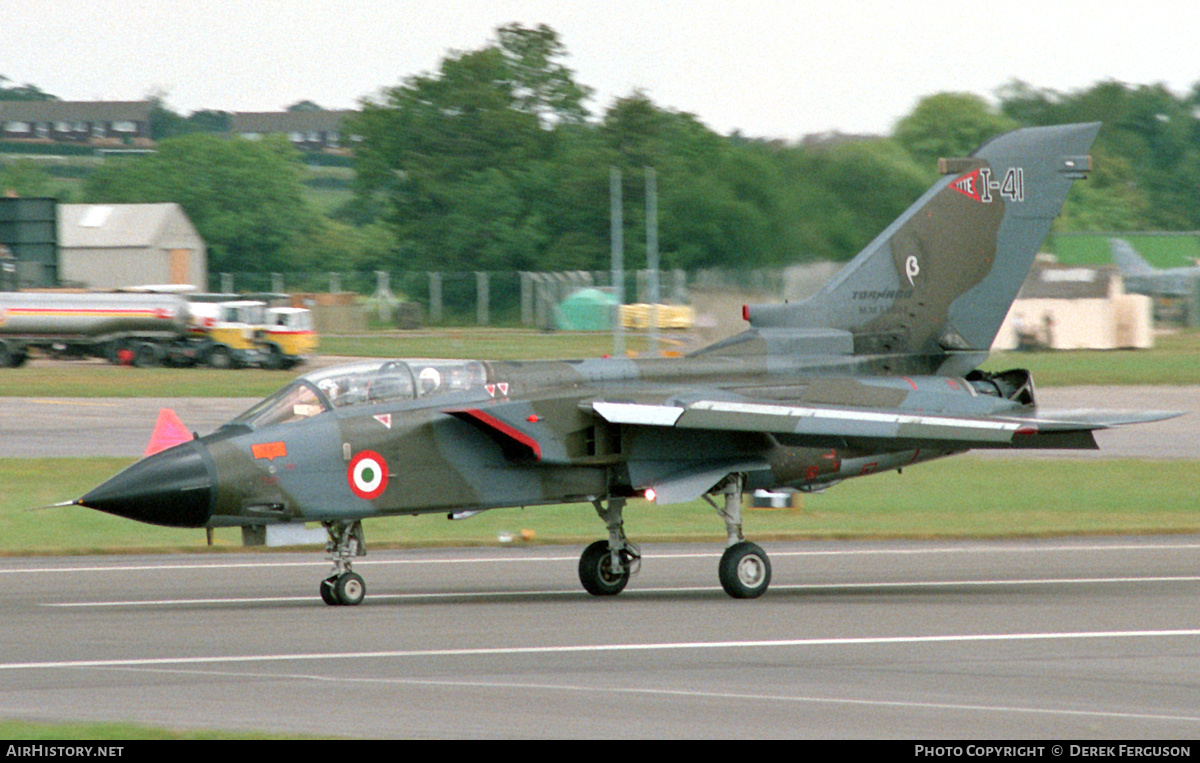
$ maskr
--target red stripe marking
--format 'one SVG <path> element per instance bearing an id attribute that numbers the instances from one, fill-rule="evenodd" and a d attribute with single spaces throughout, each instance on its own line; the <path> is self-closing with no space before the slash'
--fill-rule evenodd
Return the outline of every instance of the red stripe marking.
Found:
<path id="1" fill-rule="evenodd" d="M 93 309 L 36 308 L 7 308 L 8 315 L 54 315 L 77 316 L 128 316 L 159 317 L 165 319 L 170 318 L 169 314 L 161 313 L 157 310 L 109 309 L 111 310 Z"/>
<path id="2" fill-rule="evenodd" d="M 478 409 L 463 409 L 461 412 L 496 430 L 531 449 L 537 461 L 542 459 L 542 451 L 537 441 L 509 425 Z"/>

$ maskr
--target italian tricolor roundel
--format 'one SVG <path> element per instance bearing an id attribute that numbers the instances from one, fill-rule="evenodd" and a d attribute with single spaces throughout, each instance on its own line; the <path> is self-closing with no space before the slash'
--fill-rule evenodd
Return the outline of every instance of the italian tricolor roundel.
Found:
<path id="1" fill-rule="evenodd" d="M 383 457 L 373 451 L 363 451 L 356 455 L 351 461 L 348 468 L 348 480 L 350 488 L 355 495 L 365 500 L 372 500 L 379 497 L 385 491 L 388 479 L 388 467 Z"/>

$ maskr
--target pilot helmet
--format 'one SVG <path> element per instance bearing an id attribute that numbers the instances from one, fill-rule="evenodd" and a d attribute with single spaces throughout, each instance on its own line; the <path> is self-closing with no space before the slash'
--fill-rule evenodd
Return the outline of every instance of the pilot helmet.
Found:
<path id="1" fill-rule="evenodd" d="M 339 393 L 339 388 L 337 382 L 329 377 L 318 382 L 317 387 L 323 391 L 330 401 L 336 401 Z"/>
<path id="2" fill-rule="evenodd" d="M 441 383 L 441 376 L 437 369 L 431 367 L 427 367 L 421 371 L 418 377 L 418 383 L 420 394 L 425 395 L 436 391 L 439 387 Z"/>

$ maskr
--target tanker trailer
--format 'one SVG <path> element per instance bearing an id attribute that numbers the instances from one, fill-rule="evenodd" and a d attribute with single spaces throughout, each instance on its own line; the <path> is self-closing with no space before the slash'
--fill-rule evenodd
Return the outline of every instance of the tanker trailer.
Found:
<path id="1" fill-rule="evenodd" d="M 30 350 L 35 348 L 57 357 L 99 357 L 114 362 L 129 362 L 138 367 L 185 361 L 181 350 L 186 346 L 189 315 L 188 303 L 182 298 L 172 294 L 108 292 L 76 293 L 48 292 L 1 292 L 0 297 L 0 367 L 18 367 L 28 358 Z"/>

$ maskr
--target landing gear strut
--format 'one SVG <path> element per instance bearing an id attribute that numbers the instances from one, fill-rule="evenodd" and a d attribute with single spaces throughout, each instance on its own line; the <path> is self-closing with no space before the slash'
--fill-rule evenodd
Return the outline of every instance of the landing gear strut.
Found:
<path id="1" fill-rule="evenodd" d="M 326 551 L 334 565 L 331 576 L 322 581 L 319 588 L 322 600 L 329 605 L 357 605 L 363 601 L 366 591 L 365 583 L 360 575 L 351 571 L 351 557 L 366 556 L 365 544 L 361 521 L 347 522 L 323 522 L 330 539 L 326 545 Z"/>
<path id="2" fill-rule="evenodd" d="M 717 508 L 725 523 L 727 534 L 727 547 L 720 560 L 718 570 L 721 585 L 730 596 L 741 599 L 757 598 L 767 591 L 771 577 L 771 566 L 767 554 L 756 544 L 746 541 L 742 532 L 741 509 L 744 480 L 743 475 L 735 474 L 728 477 L 724 486 L 724 508 Z"/>
<path id="3" fill-rule="evenodd" d="M 624 532 L 622 514 L 626 499 L 618 497 L 610 497 L 606 509 L 599 500 L 592 501 L 597 513 L 607 526 L 609 536 L 608 540 L 597 541 L 588 546 L 582 554 L 579 565 L 579 578 L 584 588 L 594 596 L 612 596 L 621 592 L 625 587 L 631 575 L 636 573 L 640 567 L 640 555 L 636 547 L 628 543 Z"/>

